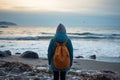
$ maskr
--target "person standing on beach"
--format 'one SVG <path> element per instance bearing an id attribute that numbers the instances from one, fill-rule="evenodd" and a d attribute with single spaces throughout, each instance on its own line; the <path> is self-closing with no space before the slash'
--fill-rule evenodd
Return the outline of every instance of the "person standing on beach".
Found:
<path id="1" fill-rule="evenodd" d="M 70 69 L 72 65 L 73 59 L 73 48 L 71 40 L 69 39 L 66 33 L 66 30 L 63 24 L 59 24 L 57 28 L 56 33 L 53 39 L 51 39 L 48 49 L 48 60 L 49 68 L 52 72 L 53 71 L 54 76 L 54 80 L 59 80 L 60 77 L 60 80 L 65 80 L 66 78 L 66 74 Z M 61 69 L 63 70 L 60 69 L 57 69 L 54 64 L 54 60 L 53 62 L 54 59 L 53 59 L 57 45 L 56 42 L 61 43 L 63 43 L 67 40 L 66 44 L 65 44 L 69 52 L 70 62 L 70 66 L 65 69 Z"/>

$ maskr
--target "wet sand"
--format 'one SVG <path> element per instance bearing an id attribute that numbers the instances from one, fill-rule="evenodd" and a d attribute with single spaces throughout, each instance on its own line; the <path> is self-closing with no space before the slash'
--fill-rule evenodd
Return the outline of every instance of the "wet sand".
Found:
<path id="1" fill-rule="evenodd" d="M 73 66 L 72 67 L 73 69 L 82 70 L 106 70 L 120 73 L 120 63 L 114 62 L 104 62 L 92 60 L 80 59 L 74 59 L 73 62 Z M 9 57 L 5 57 L 1 58 L 0 59 L 1 60 L 12 62 L 21 62 L 27 64 L 28 64 L 34 67 L 35 66 L 44 66 L 48 67 L 48 60 L 46 58 L 32 59 L 21 58 L 19 55 L 13 55 Z"/>

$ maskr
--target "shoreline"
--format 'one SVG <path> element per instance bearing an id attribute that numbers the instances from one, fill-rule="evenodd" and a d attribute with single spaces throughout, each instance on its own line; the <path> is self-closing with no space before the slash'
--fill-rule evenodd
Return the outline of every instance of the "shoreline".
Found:
<path id="1" fill-rule="evenodd" d="M 33 59 L 27 58 L 21 58 L 20 55 L 16 54 L 18 55 L 13 55 L 8 57 L 4 57 L 0 58 L 0 80 L 6 80 L 4 79 L 11 80 L 52 80 L 53 78 L 53 72 L 49 70 L 48 59 L 46 58 Z M 67 72 L 66 79 L 69 80 L 120 80 L 120 71 L 119 66 L 120 68 L 120 63 L 102 62 L 92 60 L 78 59 L 74 59 L 73 61 L 73 65 L 70 70 L 70 71 Z"/>
<path id="2" fill-rule="evenodd" d="M 120 66 L 120 63 L 116 62 L 105 62 L 92 60 L 82 59 L 74 59 L 74 63 L 76 68 L 82 67 L 81 68 L 81 69 L 92 70 L 103 70 L 112 71 L 120 73 L 120 68 L 119 70 Z M 74 66 L 73 65 L 73 67 L 74 67 Z"/>
<path id="3" fill-rule="evenodd" d="M 92 60 L 82 59 L 74 59 L 73 62 L 73 66 L 71 67 L 72 69 L 85 70 L 98 70 L 99 71 L 104 70 L 116 72 L 120 74 L 120 68 L 119 70 L 120 66 L 120 63 L 114 62 L 105 62 Z M 0 58 L 1 61 L 18 62 L 21 62 L 27 64 L 28 64 L 34 67 L 37 66 L 44 66 L 48 67 L 48 62 L 47 58 L 41 58 L 41 57 L 38 59 L 23 58 L 20 57 L 20 55 L 12 55 L 12 56 Z"/>

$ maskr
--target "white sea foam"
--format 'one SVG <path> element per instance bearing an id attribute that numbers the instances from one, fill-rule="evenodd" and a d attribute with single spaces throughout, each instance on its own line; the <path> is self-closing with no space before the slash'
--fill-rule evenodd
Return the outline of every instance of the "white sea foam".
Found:
<path id="1" fill-rule="evenodd" d="M 95 31 L 99 29 L 89 28 L 84 28 L 74 27 L 76 28 L 72 28 L 68 29 L 68 34 L 70 37 L 72 41 L 74 49 L 74 58 L 77 56 L 82 56 L 86 58 L 89 58 L 90 55 L 96 55 L 97 57 L 97 59 L 101 60 L 106 58 L 109 57 L 109 61 L 111 59 L 115 59 L 110 61 L 120 62 L 120 59 L 116 59 L 120 57 L 120 32 L 120 28 L 115 29 L 111 28 L 108 29 L 104 28 L 100 28 L 99 31 Z M 0 51 L 8 50 L 12 51 L 12 54 L 18 53 L 16 52 L 22 53 L 26 51 L 34 51 L 38 53 L 40 57 L 47 57 L 47 51 L 50 39 L 54 36 L 56 27 L 51 28 L 49 27 L 38 27 L 34 28 L 24 27 L 17 27 L 19 28 L 13 27 L 9 27 L 11 28 L 0 29 Z"/>

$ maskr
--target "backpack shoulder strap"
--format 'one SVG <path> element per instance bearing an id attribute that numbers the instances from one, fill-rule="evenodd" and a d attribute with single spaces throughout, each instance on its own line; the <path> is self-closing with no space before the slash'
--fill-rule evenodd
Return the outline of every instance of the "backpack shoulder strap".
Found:
<path id="1" fill-rule="evenodd" d="M 56 45 L 59 46 L 61 44 L 59 42 L 55 41 Z"/>
<path id="2" fill-rule="evenodd" d="M 66 45 L 66 44 L 68 40 L 68 37 L 63 44 Z"/>

